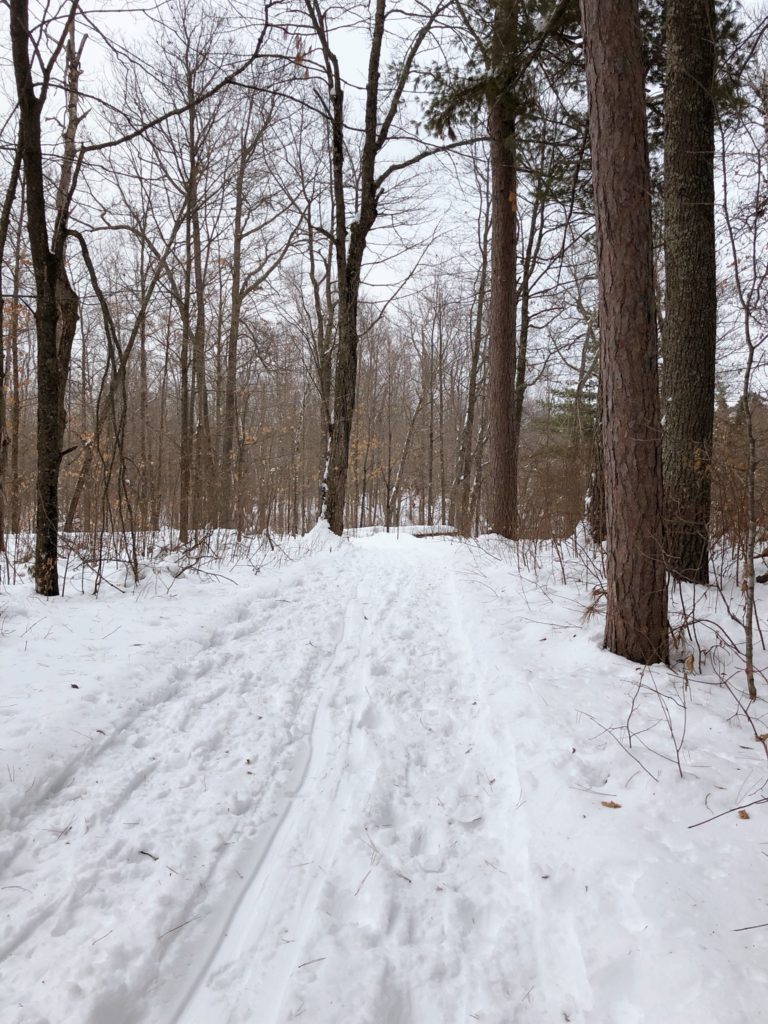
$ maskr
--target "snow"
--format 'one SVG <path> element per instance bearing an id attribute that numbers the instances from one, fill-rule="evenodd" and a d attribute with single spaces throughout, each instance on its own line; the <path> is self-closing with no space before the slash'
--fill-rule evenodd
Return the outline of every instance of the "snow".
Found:
<path id="1" fill-rule="evenodd" d="M 602 614 L 583 618 L 595 580 L 572 554 L 514 547 L 493 539 L 471 544 L 448 538 L 375 533 L 339 540 L 323 526 L 257 573 L 246 563 L 209 576 L 149 572 L 138 588 L 42 600 L 25 581 L 7 588 L 1 600 L 0 761 L 0 952 L 5 1024 L 273 1024 L 300 1019 L 315 1024 L 555 1024 L 677 1024 L 755 1021 L 768 993 L 768 926 L 768 914 L 766 806 L 767 755 L 737 707 L 738 664 L 725 639 L 737 631 L 716 592 L 697 596 L 698 671 L 642 669 L 600 650 Z"/>

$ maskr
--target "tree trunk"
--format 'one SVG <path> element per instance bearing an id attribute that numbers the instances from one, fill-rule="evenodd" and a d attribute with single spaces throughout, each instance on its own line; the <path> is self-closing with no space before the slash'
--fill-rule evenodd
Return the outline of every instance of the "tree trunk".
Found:
<path id="1" fill-rule="evenodd" d="M 20 135 L 26 186 L 27 225 L 35 280 L 38 377 L 36 545 L 34 573 L 37 592 L 44 596 L 57 596 L 59 592 L 57 559 L 58 555 L 59 476 L 66 419 L 65 398 L 72 344 L 78 319 L 79 303 L 67 276 L 65 258 L 67 212 L 74 160 L 74 134 L 77 123 L 77 91 L 79 63 L 71 35 L 68 48 L 67 87 L 67 118 L 65 126 L 64 158 L 57 200 L 57 224 L 51 246 L 46 217 L 46 183 L 43 163 L 41 118 L 45 92 L 36 95 L 29 52 L 29 21 L 28 0 L 12 0 L 10 7 L 10 31 L 19 110 Z M 69 33 L 72 26 L 73 9 L 65 31 Z"/>
<path id="2" fill-rule="evenodd" d="M 14 489 L 13 468 L 13 454 L 15 449 L 16 465 L 18 470 L 18 418 L 21 398 L 18 393 L 18 341 L 21 259 L 21 224 L 22 218 L 20 213 L 17 223 L 14 257 L 12 263 L 12 280 L 13 286 L 10 309 L 6 311 L 6 302 L 0 278 L 0 551 L 5 551 L 5 537 L 7 525 L 7 506 L 11 506 L 11 529 L 15 534 L 14 523 L 14 505 L 18 509 L 18 492 Z M 0 264 L 4 259 L 6 246 L 21 167 L 21 147 L 18 145 L 0 217 Z M 13 391 L 10 436 L 7 429 L 7 371 L 4 334 L 5 316 L 10 311 L 9 342 L 12 364 Z M 10 491 L 11 499 L 8 503 L 7 471 L 9 447 L 12 449 L 12 483 Z"/>
<path id="3" fill-rule="evenodd" d="M 460 438 L 455 487 L 452 503 L 452 521 L 459 534 L 468 537 L 472 531 L 472 517 L 470 507 L 470 498 L 473 480 L 472 459 L 475 442 L 475 421 L 479 387 L 479 376 L 484 328 L 484 318 L 487 286 L 489 245 L 491 222 L 490 206 L 486 204 L 483 212 L 479 234 L 480 248 L 480 263 L 475 303 L 467 394 L 467 407 Z"/>
<path id="4" fill-rule="evenodd" d="M 663 558 L 661 463 L 649 168 L 646 137 L 643 59 L 637 0 L 581 0 L 586 60 L 600 295 L 601 370 L 604 379 L 602 408 L 607 506 L 607 613 L 605 646 L 615 653 L 645 664 L 668 660 L 667 599 Z"/>
<path id="5" fill-rule="evenodd" d="M 231 278 L 230 319 L 227 343 L 223 421 L 223 435 L 219 475 L 220 493 L 218 526 L 231 528 L 235 526 L 236 516 L 233 501 L 235 489 L 235 450 L 237 399 L 237 371 L 242 292 L 241 282 L 245 176 L 249 149 L 244 138 L 241 142 L 235 186 L 235 204 L 233 234 L 233 249 Z"/>
<path id="6" fill-rule="evenodd" d="M 491 281 L 489 310 L 488 377 L 490 490 L 488 506 L 491 531 L 508 538 L 515 538 L 517 530 L 517 470 L 518 440 L 515 428 L 516 320 L 517 181 L 515 145 L 515 119 L 505 111 L 501 99 L 497 98 L 489 109 L 489 125 L 492 178 L 492 224 Z"/>
<path id="7" fill-rule="evenodd" d="M 190 523 L 190 501 L 192 474 L 193 416 L 193 404 L 190 387 L 191 287 L 191 219 L 188 215 L 185 227 L 185 239 L 183 296 L 179 304 L 181 322 L 180 371 L 180 429 L 179 462 L 179 542 L 188 544 Z"/>
<path id="8" fill-rule="evenodd" d="M 334 218 L 333 242 L 335 251 L 338 295 L 338 342 L 333 401 L 333 420 L 330 430 L 328 452 L 321 490 L 320 516 L 328 521 L 331 530 L 340 535 L 343 527 L 352 420 L 355 408 L 358 348 L 358 311 L 362 264 L 369 234 L 378 217 L 378 197 L 395 164 L 377 178 L 377 158 L 388 140 L 416 57 L 437 16 L 437 9 L 430 13 L 407 47 L 393 87 L 388 92 L 384 114 L 379 120 L 380 81 L 383 43 L 387 17 L 386 0 L 376 0 L 371 6 L 371 34 L 365 90 L 364 128 L 361 134 L 359 169 L 356 192 L 356 219 L 348 224 L 345 191 L 350 181 L 345 158 L 350 148 L 345 137 L 346 127 L 342 81 L 338 60 L 330 47 L 326 15 L 317 0 L 305 0 L 307 12 L 319 42 L 327 80 L 330 129 L 332 198 Z"/>
<path id="9" fill-rule="evenodd" d="M 604 454 L 601 419 L 602 399 L 602 388 L 599 384 L 597 402 L 598 416 L 594 429 L 592 441 L 591 464 L 591 470 L 587 493 L 586 511 L 585 515 L 588 531 L 592 541 L 597 544 L 602 544 L 606 538 L 606 504 Z"/>
<path id="10" fill-rule="evenodd" d="M 71 497 L 64 525 L 64 532 L 71 532 L 75 529 L 75 525 L 79 504 L 87 482 L 88 482 L 93 461 L 95 447 L 92 441 L 88 441 L 83 446 L 83 457 L 76 484 Z"/>
<path id="11" fill-rule="evenodd" d="M 663 339 L 664 429 L 663 448 L 666 549 L 669 570 L 680 579 L 705 584 L 709 582 L 708 526 L 711 488 L 710 469 L 714 416 L 717 299 L 714 212 L 714 144 L 715 0 L 666 0 L 666 78 L 664 108 L 664 232 L 666 295 Z"/>
<path id="12" fill-rule="evenodd" d="M 191 363 L 193 395 L 191 413 L 193 419 L 192 508 L 192 524 L 195 529 L 205 526 L 210 522 L 209 510 L 209 492 L 214 483 L 212 466 L 211 439 L 206 371 L 206 339 L 207 325 L 201 230 L 201 205 L 203 200 L 200 194 L 199 180 L 200 172 L 195 117 L 190 115 L 190 156 L 192 167 L 190 174 L 192 245 L 195 320 L 192 335 L 192 359 Z"/>
<path id="13" fill-rule="evenodd" d="M 19 228 L 17 239 L 17 251 L 18 257 L 14 271 L 13 295 L 10 330 L 12 401 L 10 420 L 11 424 L 10 443 L 10 528 L 12 533 L 16 534 L 20 533 L 21 505 L 21 485 L 20 462 L 21 436 L 21 414 L 22 404 L 20 367 L 19 363 L 20 317 L 20 252 L 21 222 Z"/>
<path id="14" fill-rule="evenodd" d="M 326 471 L 324 511 L 332 531 L 340 536 L 343 531 L 344 509 L 349 459 L 349 452 L 356 393 L 358 337 L 357 316 L 359 277 L 358 272 L 356 282 L 348 288 L 346 298 L 339 300 L 339 338 L 334 387 L 334 414 L 329 443 L 328 462 Z"/>

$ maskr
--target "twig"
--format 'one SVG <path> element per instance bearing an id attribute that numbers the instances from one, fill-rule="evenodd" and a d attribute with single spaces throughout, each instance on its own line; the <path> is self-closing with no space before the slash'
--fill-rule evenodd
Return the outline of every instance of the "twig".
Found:
<path id="1" fill-rule="evenodd" d="M 697 827 L 715 820 L 731 813 L 757 805 L 768 803 L 768 798 L 760 798 L 752 802 L 734 807 L 703 820 L 687 827 L 690 829 Z"/>
<path id="2" fill-rule="evenodd" d="M 321 957 L 305 962 L 301 964 L 297 965 L 297 969 L 299 969 L 325 960 L 328 957 Z"/>
<path id="3" fill-rule="evenodd" d="M 158 936 L 158 941 L 170 934 L 179 930 L 190 923 L 200 918 L 199 914 L 166 931 Z"/>
<path id="4" fill-rule="evenodd" d="M 628 749 L 614 733 L 610 727 L 606 727 L 591 715 L 583 711 L 576 712 L 582 714 L 589 719 L 601 729 L 605 733 L 612 737 L 626 754 L 632 758 L 644 772 L 656 782 L 660 780 L 638 759 L 630 749 Z"/>

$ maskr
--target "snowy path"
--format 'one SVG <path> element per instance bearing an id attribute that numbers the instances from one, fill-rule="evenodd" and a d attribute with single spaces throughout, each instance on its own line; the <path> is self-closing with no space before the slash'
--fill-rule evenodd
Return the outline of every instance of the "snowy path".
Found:
<path id="1" fill-rule="evenodd" d="M 317 659 L 315 676 L 321 686 L 308 734 L 300 739 L 280 812 L 260 836 L 252 870 L 227 921 L 225 930 L 172 1019 L 187 1024 L 234 1024 L 253 1020 L 254 1007 L 264 1024 L 305 1013 L 315 1021 L 366 1019 L 383 1022 L 465 1019 L 482 1007 L 475 993 L 488 983 L 488 958 L 508 952 L 497 941 L 513 905 L 498 905 L 498 875 L 509 870 L 496 862 L 498 851 L 479 839 L 495 783 L 475 754 L 479 728 L 489 726 L 478 710 L 481 682 L 458 604 L 454 573 L 429 545 L 415 542 L 409 560 L 393 560 L 393 541 L 385 539 L 354 566 L 357 585 L 346 588 L 338 640 Z M 534 971 L 517 961 L 514 973 L 521 998 L 533 980 Z M 461 876 L 470 867 L 488 881 L 464 892 Z M 314 983 L 321 985 L 328 1005 L 309 1008 Z M 504 985 L 503 971 L 493 983 Z"/>
<path id="2" fill-rule="evenodd" d="M 768 919 L 762 866 L 768 835 L 763 822 L 722 819 L 705 835 L 686 826 L 709 815 L 713 790 L 726 808 L 747 797 L 766 778 L 759 754 L 735 737 L 724 755 L 717 689 L 703 686 L 696 710 L 697 759 L 688 782 L 679 782 L 666 750 L 645 774 L 594 721 L 624 716 L 637 673 L 595 647 L 600 624 L 584 629 L 573 590 L 532 584 L 512 568 L 459 543 L 376 535 L 276 570 L 208 603 L 203 626 L 198 595 L 172 644 L 152 634 L 136 671 L 136 698 L 78 713 L 91 740 L 60 760 L 44 784 L 8 768 L 12 784 L 1 791 L 0 972 L 11 998 L 1 1024 L 371 1024 L 557 1024 L 687 1024 L 696 1019 L 733 1024 L 752 1019 L 768 988 L 766 930 L 737 933 L 734 928 Z M 736 862 L 755 882 L 732 890 L 726 865 Z M 38 743 L 51 750 L 54 742 L 43 728 Z M 32 758 L 15 739 L 14 758 Z"/>

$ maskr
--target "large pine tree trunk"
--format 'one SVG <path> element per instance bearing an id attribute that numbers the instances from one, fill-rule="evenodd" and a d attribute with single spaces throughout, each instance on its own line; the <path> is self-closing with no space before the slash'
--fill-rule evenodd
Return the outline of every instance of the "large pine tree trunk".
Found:
<path id="1" fill-rule="evenodd" d="M 505 105 L 499 97 L 489 108 L 490 151 L 492 174 L 492 221 L 491 282 L 489 308 L 488 372 L 489 436 L 489 520 L 492 531 L 508 538 L 515 538 L 517 529 L 517 432 L 515 428 L 516 320 L 517 178 L 514 143 L 515 119 L 505 110 Z"/>
<path id="2" fill-rule="evenodd" d="M 663 450 L 665 502 L 666 550 L 670 571 L 682 579 L 705 584 L 709 582 L 708 526 L 711 488 L 710 469 L 714 416 L 716 325 L 717 310 L 714 211 L 714 104 L 712 91 L 715 67 L 715 0 L 666 0 L 666 59 L 664 173 L 666 312 L 663 338 L 665 419 Z"/>
<path id="3" fill-rule="evenodd" d="M 668 660 L 667 598 L 663 558 L 661 461 L 649 170 L 646 140 L 644 74 L 637 0 L 581 0 L 586 59 L 600 294 L 601 369 L 603 375 L 602 408 L 607 508 L 607 578 L 608 600 L 605 645 L 610 651 L 644 664 Z"/>

